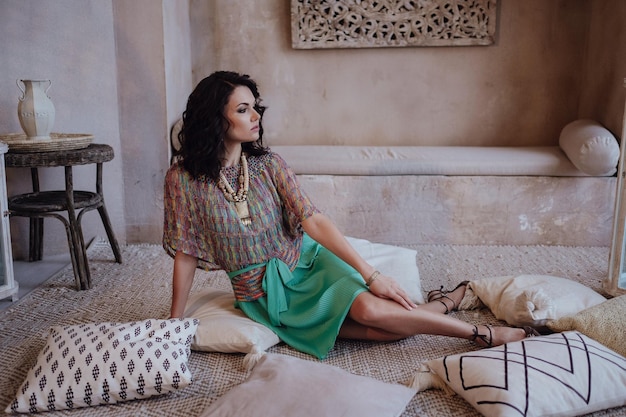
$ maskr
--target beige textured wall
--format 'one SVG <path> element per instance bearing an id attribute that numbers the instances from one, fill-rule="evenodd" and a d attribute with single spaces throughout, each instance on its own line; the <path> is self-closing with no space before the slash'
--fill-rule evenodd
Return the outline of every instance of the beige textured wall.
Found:
<path id="1" fill-rule="evenodd" d="M 114 0 L 119 89 L 120 93 L 120 132 L 122 147 L 124 182 L 123 191 L 125 198 L 126 233 L 128 242 L 159 242 L 162 236 L 162 211 L 163 179 L 169 164 L 169 127 L 180 114 L 180 109 L 185 103 L 191 87 L 191 66 L 189 34 L 189 12 L 186 1 L 164 0 L 159 2 L 152 0 Z"/>
<path id="2" fill-rule="evenodd" d="M 592 0 L 593 5 L 586 63 L 584 70 L 585 74 L 582 85 L 579 113 L 580 117 L 595 119 L 602 123 L 618 137 L 622 137 L 623 133 L 622 129 L 626 91 L 623 87 L 626 76 L 626 27 L 624 23 L 626 19 L 626 3 L 622 0 Z"/>
<path id="3" fill-rule="evenodd" d="M 485 47 L 430 47 L 318 50 L 295 50 L 291 48 L 290 29 L 290 0 L 214 0 L 192 0 L 194 15 L 192 26 L 196 46 L 194 50 L 194 82 L 217 69 L 230 69 L 249 73 L 259 82 L 267 105 L 266 128 L 268 144 L 427 145 L 529 145 L 557 144 L 559 131 L 566 123 L 577 118 L 592 2 L 588 0 L 501 0 L 496 45 Z M 613 47 L 608 55 L 617 55 Z"/>

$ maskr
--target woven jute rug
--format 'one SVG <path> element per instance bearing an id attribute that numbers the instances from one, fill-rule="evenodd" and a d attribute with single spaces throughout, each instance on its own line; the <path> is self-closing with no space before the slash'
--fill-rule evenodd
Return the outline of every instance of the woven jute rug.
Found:
<path id="1" fill-rule="evenodd" d="M 65 269 L 0 314 L 0 408 L 6 408 L 44 344 L 50 327 L 54 325 L 104 321 L 124 322 L 149 318 L 164 318 L 168 316 L 171 291 L 171 278 L 173 262 L 158 245 L 130 245 L 122 247 L 124 264 L 116 264 L 107 242 L 99 240 L 88 249 L 94 287 L 87 291 L 76 291 L 71 266 Z M 412 246 L 418 253 L 417 259 L 424 291 L 444 286 L 449 289 L 462 280 L 508 275 L 529 274 L 544 274 L 571 278 L 601 292 L 601 284 L 608 270 L 608 248 L 601 247 L 507 246 L 421 246 Z M 189 363 L 195 382 L 183 390 L 157 398 L 63 412 L 51 412 L 46 415 L 100 416 L 195 416 L 230 389 L 244 381 L 249 373 L 243 366 L 244 354 L 226 354 L 193 352 Z M 478 348 L 468 341 L 436 336 L 415 336 L 399 342 L 379 343 L 339 341 L 325 362 L 352 372 L 392 383 L 407 383 L 423 361 Z M 481 416 L 459 396 L 447 396 L 443 391 L 431 390 L 416 394 L 402 416 Z M 197 272 L 192 292 L 208 285 L 223 289 L 231 288 L 224 272 Z M 456 317 L 476 323 L 498 323 L 488 310 L 453 312 Z M 269 349 L 273 352 L 315 360 L 282 344 Z M 598 412 L 592 416 L 626 416 L 626 407 Z"/>

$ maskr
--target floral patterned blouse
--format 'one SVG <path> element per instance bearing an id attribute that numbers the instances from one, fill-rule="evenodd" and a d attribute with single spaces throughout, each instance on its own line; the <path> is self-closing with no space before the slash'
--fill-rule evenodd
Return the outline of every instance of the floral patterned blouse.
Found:
<path id="1" fill-rule="evenodd" d="M 278 154 L 271 152 L 263 156 L 248 156 L 249 183 L 248 202 L 252 223 L 246 227 L 240 220 L 233 204 L 227 200 L 215 181 L 207 178 L 194 179 L 179 162 L 174 163 L 166 173 L 164 196 L 164 224 L 163 247 L 173 258 L 178 250 L 197 258 L 199 267 L 206 269 L 222 269 L 228 272 L 239 270 L 247 266 L 266 262 L 274 258 L 280 259 L 293 270 L 298 262 L 303 236 L 300 223 L 319 211 L 300 187 L 295 174 Z M 259 267 L 231 278 L 236 299 L 240 301 L 253 301 L 263 296 L 262 281 L 265 268 Z M 239 164 L 222 170 L 234 190 L 238 189 Z"/>

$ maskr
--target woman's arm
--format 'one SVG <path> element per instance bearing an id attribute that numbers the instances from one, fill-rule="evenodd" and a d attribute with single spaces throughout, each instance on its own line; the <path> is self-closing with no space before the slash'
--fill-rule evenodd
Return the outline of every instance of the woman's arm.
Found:
<path id="1" fill-rule="evenodd" d="M 194 278 L 198 260 L 194 257 L 179 251 L 177 251 L 174 259 L 172 300 L 170 318 L 182 318 L 183 316 L 184 310 Z"/>
<path id="2" fill-rule="evenodd" d="M 328 217 L 320 213 L 316 213 L 302 222 L 302 226 L 305 232 L 312 238 L 358 271 L 366 282 L 371 277 L 375 270 L 375 268 L 367 263 L 354 249 L 335 225 Z M 371 284 L 370 291 L 379 297 L 392 299 L 410 310 L 417 306 L 410 299 L 406 293 L 399 287 L 393 278 L 381 274 Z"/>
<path id="3" fill-rule="evenodd" d="M 343 260 L 354 268 L 366 279 L 376 270 L 370 265 L 357 253 L 330 219 L 326 216 L 320 213 L 316 213 L 302 222 L 302 226 L 304 230 L 309 236 Z"/>

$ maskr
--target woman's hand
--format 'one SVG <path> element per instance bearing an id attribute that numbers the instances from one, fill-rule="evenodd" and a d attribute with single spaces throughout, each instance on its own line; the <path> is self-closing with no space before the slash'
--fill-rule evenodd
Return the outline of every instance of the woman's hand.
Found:
<path id="1" fill-rule="evenodd" d="M 418 307 L 410 298 L 406 292 L 402 289 L 392 277 L 381 274 L 378 274 L 376 278 L 370 283 L 369 288 L 370 292 L 378 297 L 393 300 L 408 310 Z"/>

